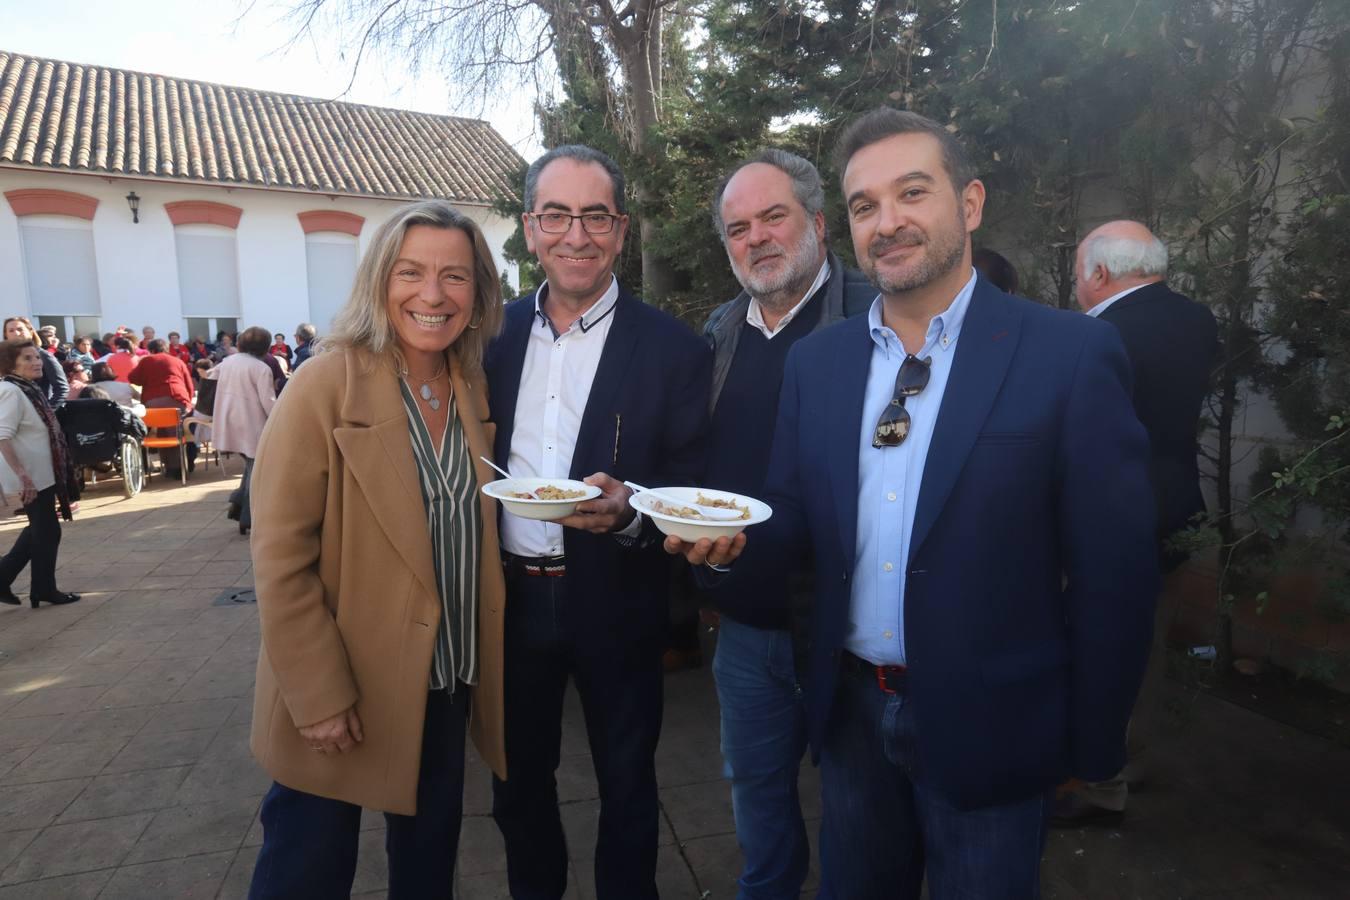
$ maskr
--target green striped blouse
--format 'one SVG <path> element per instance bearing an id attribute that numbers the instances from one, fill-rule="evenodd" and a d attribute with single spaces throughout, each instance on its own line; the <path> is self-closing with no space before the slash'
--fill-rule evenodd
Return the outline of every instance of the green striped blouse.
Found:
<path id="1" fill-rule="evenodd" d="M 449 404 L 449 414 L 439 456 L 411 389 L 400 379 L 402 396 L 408 416 L 412 446 L 425 507 L 442 610 L 435 646 L 429 688 L 454 690 L 456 681 L 471 685 L 477 682 L 476 632 L 479 565 L 481 557 L 481 514 L 477 496 L 478 487 L 469 449 L 454 402 Z"/>

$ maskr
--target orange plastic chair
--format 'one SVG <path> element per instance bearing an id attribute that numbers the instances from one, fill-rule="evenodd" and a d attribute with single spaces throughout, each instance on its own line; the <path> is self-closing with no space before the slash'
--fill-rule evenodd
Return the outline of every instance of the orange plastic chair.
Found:
<path id="1" fill-rule="evenodd" d="M 181 483 L 186 486 L 187 476 L 187 455 L 186 444 L 190 439 L 183 425 L 182 411 L 175 407 L 146 408 L 143 419 L 149 433 L 142 441 L 142 446 L 147 449 L 165 449 L 177 447 L 179 452 Z M 156 429 L 173 429 L 174 436 L 156 436 Z M 147 466 L 147 477 L 150 472 Z"/>

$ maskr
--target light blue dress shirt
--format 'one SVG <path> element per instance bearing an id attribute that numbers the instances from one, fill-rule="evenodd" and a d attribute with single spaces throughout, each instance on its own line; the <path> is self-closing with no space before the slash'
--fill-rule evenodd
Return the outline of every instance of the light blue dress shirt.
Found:
<path id="1" fill-rule="evenodd" d="M 844 647 L 857 656 L 878 665 L 903 665 L 906 659 L 903 625 L 903 601 L 910 541 L 926 459 L 953 362 L 959 335 L 976 281 L 974 272 L 946 310 L 931 320 L 918 358 L 931 357 L 930 379 L 922 391 L 905 399 L 905 407 L 911 417 L 911 428 L 905 441 L 897 447 L 875 448 L 872 444 L 876 423 L 893 394 L 896 376 L 907 354 L 897 334 L 883 324 L 881 296 L 874 300 L 868 315 L 869 333 L 873 342 L 859 438 L 859 468 L 856 553 L 852 585 L 849 624 Z"/>

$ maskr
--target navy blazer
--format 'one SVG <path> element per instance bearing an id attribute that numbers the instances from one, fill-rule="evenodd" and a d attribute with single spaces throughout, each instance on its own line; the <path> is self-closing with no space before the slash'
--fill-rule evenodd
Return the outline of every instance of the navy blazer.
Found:
<path id="1" fill-rule="evenodd" d="M 1158 577 L 1146 436 L 1131 407 L 1129 365 L 1116 331 L 1100 322 L 1011 297 L 979 278 L 967 312 L 926 463 L 913 530 L 903 612 L 909 695 L 916 719 L 918 776 L 963 809 L 1027 799 L 1072 775 L 1098 781 L 1114 775 L 1124 764 L 1124 732 L 1148 656 Z M 726 587 L 813 550 L 817 577 L 806 678 L 809 735 L 816 758 L 827 735 L 848 624 L 856 544 L 859 437 L 865 388 L 873 345 L 865 316 L 840 323 L 794 344 L 787 363 L 765 499 L 775 508 L 770 521 L 749 531 L 746 555 L 734 566 Z"/>
<path id="2" fill-rule="evenodd" d="M 711 350 L 682 322 L 648 305 L 621 289 L 576 439 L 570 477 L 578 480 L 598 472 L 653 487 L 696 484 L 702 469 L 711 376 Z M 578 644 L 592 649 L 613 650 L 646 640 L 660 640 L 667 626 L 670 562 L 649 522 L 641 542 L 623 542 L 614 536 L 564 528 L 564 552 Z M 490 346 L 485 358 L 491 421 L 495 423 L 494 461 L 505 469 L 509 457 L 522 370 L 531 327 L 546 327 L 535 314 L 535 294 L 527 295 L 507 305 L 502 333 Z M 617 461 L 614 457 L 617 427 L 619 434 Z"/>
<path id="3" fill-rule="evenodd" d="M 1210 385 L 1211 372 L 1218 349 L 1217 323 L 1209 308 L 1171 290 L 1164 281 L 1141 287 L 1113 303 L 1098 317 L 1118 328 L 1134 374 L 1134 408 L 1151 441 L 1151 474 L 1158 510 L 1158 534 L 1161 539 L 1188 525 L 1191 518 L 1206 509 L 1199 483 L 1197 425 Z"/>

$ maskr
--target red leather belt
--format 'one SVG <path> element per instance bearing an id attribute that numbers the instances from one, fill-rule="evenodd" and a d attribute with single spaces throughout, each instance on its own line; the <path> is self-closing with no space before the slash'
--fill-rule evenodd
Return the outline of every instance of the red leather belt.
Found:
<path id="1" fill-rule="evenodd" d="M 862 675 L 873 679 L 884 693 L 905 695 L 907 691 L 907 667 L 902 665 L 876 665 L 853 654 L 846 650 L 841 650 L 841 671 L 847 674 Z"/>

